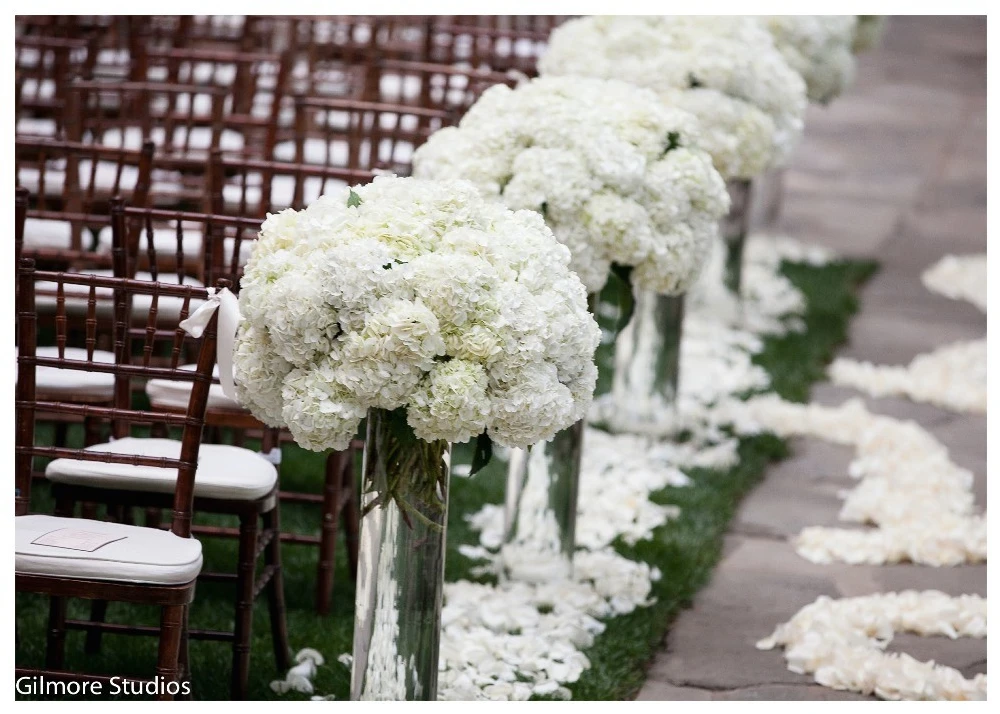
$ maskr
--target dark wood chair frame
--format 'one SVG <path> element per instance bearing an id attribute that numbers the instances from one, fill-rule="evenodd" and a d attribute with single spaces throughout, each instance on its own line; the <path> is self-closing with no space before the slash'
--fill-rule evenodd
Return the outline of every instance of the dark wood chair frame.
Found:
<path id="1" fill-rule="evenodd" d="M 36 271 L 32 259 L 24 259 L 19 267 L 17 312 L 19 344 L 16 414 L 15 474 L 16 478 L 15 516 L 28 514 L 34 457 L 75 459 L 176 469 L 178 474 L 175 491 L 165 496 L 173 510 L 169 531 L 182 538 L 190 537 L 194 506 L 194 483 L 206 404 L 215 357 L 216 319 L 211 320 L 199 344 L 197 370 L 179 370 L 176 358 L 170 367 L 153 367 L 148 364 L 148 349 L 141 364 L 133 364 L 129 350 L 130 328 L 127 317 L 134 294 L 151 294 L 154 308 L 160 296 L 182 297 L 186 311 L 194 299 L 203 299 L 208 293 L 202 289 L 72 273 Z M 156 675 L 163 682 L 180 682 L 189 678 L 187 650 L 187 611 L 195 592 L 195 581 L 180 585 L 139 584 L 15 573 L 15 590 L 50 596 L 45 669 L 16 669 L 17 676 L 41 676 L 79 681 L 108 681 L 110 677 L 64 670 L 65 636 L 67 629 L 85 629 L 93 633 L 94 623 L 66 619 L 67 598 L 91 599 L 95 604 L 116 601 L 153 605 L 161 608 L 160 627 L 134 627 L 105 624 L 102 629 L 119 633 L 147 633 L 159 636 L 159 646 Z M 131 424 L 161 420 L 183 429 L 179 459 L 122 455 L 35 444 L 35 414 L 56 411 L 109 420 L 116 434 L 127 435 Z M 50 358 L 36 356 L 37 322 L 34 306 L 36 284 L 41 281 L 55 282 L 62 297 L 68 284 L 88 286 L 89 298 L 85 323 L 87 360 L 71 360 L 63 357 L 68 323 L 64 300 L 60 300 L 56 324 L 60 356 Z M 42 366 L 114 373 L 116 406 L 110 407 L 43 401 L 35 391 L 36 368 Z M 194 382 L 186 413 L 162 414 L 134 411 L 128 402 L 131 379 L 153 377 Z M 96 340 L 96 297 L 98 289 L 113 290 L 115 305 L 116 362 L 111 364 L 92 361 Z M 56 493 L 56 516 L 72 516 L 72 493 Z M 173 331 L 172 341 L 176 348 L 188 338 L 180 329 Z M 158 698 L 174 698 L 165 685 Z"/>
<path id="2" fill-rule="evenodd" d="M 239 519 L 239 547 L 236 573 L 201 573 L 199 580 L 235 582 L 236 588 L 234 632 L 193 629 L 189 631 L 190 638 L 230 642 L 232 647 L 231 695 L 237 699 L 244 699 L 248 690 L 253 603 L 266 590 L 276 667 L 282 673 L 291 666 L 286 623 L 280 548 L 280 522 L 277 484 L 272 491 L 259 498 L 251 500 L 200 497 L 192 493 L 194 508 L 197 512 L 230 515 Z M 149 519 L 148 525 L 158 526 L 160 510 L 172 507 L 169 494 L 121 489 L 53 483 L 52 490 L 57 501 L 69 509 L 77 502 L 105 503 L 113 511 L 129 512 L 133 508 L 144 509 Z M 167 212 L 141 208 L 126 208 L 120 198 L 111 202 L 115 275 L 131 279 L 135 260 L 127 254 L 128 220 L 151 221 Z M 126 351 L 134 338 L 142 338 L 144 358 L 148 363 L 156 339 L 170 338 L 178 329 L 173 325 L 163 328 L 157 325 L 155 302 L 145 326 L 134 326 L 134 319 L 120 336 Z M 106 602 L 98 599 L 92 603 L 90 620 L 70 625 L 88 631 L 87 650 L 94 653 L 100 649 L 101 634 L 105 631 L 117 631 L 118 626 L 105 624 Z M 116 410 L 125 409 L 132 393 L 116 392 Z M 218 529 L 189 526 L 189 532 L 204 535 L 219 535 Z M 208 217 L 217 224 L 240 224 L 240 218 Z M 203 235 L 207 244 L 218 235 L 207 227 Z M 171 350 L 171 360 L 181 358 L 181 344 Z M 260 575 L 256 575 L 256 563 L 262 555 L 265 563 Z M 233 284 L 228 280 L 221 278 L 212 281 L 228 287 Z M 206 272 L 213 277 L 216 272 L 209 261 Z M 178 290 L 200 290 L 176 284 Z M 187 317 L 186 304 L 179 317 Z M 117 438 L 126 435 L 116 431 L 112 434 Z M 152 264 L 155 280 L 155 253 Z"/>
<path id="3" fill-rule="evenodd" d="M 342 139 L 347 145 L 346 169 L 365 171 L 391 171 L 400 175 L 409 175 L 411 167 L 409 162 L 403 163 L 394 160 L 396 149 L 400 144 L 409 144 L 414 151 L 436 130 L 453 122 L 453 114 L 445 109 L 418 107 L 409 105 L 341 99 L 296 97 L 295 162 L 305 164 L 304 146 L 307 138 L 319 138 L 327 147 L 327 159 L 323 164 L 330 165 L 329 142 Z M 330 126 L 328 122 L 317 120 L 320 115 L 329 117 L 330 113 L 343 113 L 348 121 L 345 128 Z M 407 119 L 412 119 L 413 129 L 402 126 Z"/>
<path id="4" fill-rule="evenodd" d="M 511 87 L 517 86 L 518 78 L 508 73 L 428 62 L 416 62 L 393 60 L 381 60 L 377 66 L 378 77 L 387 74 L 417 78 L 420 88 L 418 98 L 379 95 L 379 101 L 391 104 L 400 104 L 444 111 L 448 113 L 450 124 L 456 124 L 485 90 L 496 84 L 505 84 Z M 461 96 L 457 102 L 450 95 L 452 90 L 460 90 Z"/>
<path id="5" fill-rule="evenodd" d="M 355 481 L 354 460 L 363 449 L 363 441 L 355 441 L 346 452 L 331 452 L 327 457 L 321 494 L 282 490 L 277 493 L 278 501 L 315 504 L 321 506 L 320 536 L 281 532 L 280 541 L 289 543 L 319 546 L 316 586 L 316 607 L 319 614 L 328 614 L 332 601 L 336 541 L 339 524 L 343 524 L 350 573 L 356 573 L 359 531 L 359 505 Z M 131 236 L 148 234 L 153 221 L 170 220 L 182 227 L 187 221 L 205 224 L 203 235 L 215 235 L 204 255 L 204 273 L 211 279 L 225 279 L 237 287 L 243 270 L 238 260 L 243 239 L 255 241 L 260 219 L 243 218 L 147 209 L 124 208 L 123 220 L 139 224 L 140 229 L 122 227 Z M 247 436 L 260 438 L 262 451 L 266 453 L 289 437 L 286 432 L 266 426 L 246 411 L 208 407 L 206 414 L 206 424 L 211 430 L 230 429 L 239 440 Z M 275 176 L 291 170 L 298 181 L 309 176 L 325 178 L 370 179 L 371 175 L 363 172 L 343 172 L 326 168 L 227 158 L 217 151 L 213 158 L 213 172 L 220 174 L 227 170 L 273 172 Z M 241 532 L 231 528 L 212 526 L 195 526 L 194 532 L 199 535 L 237 537 Z M 218 230 L 226 228 L 234 233 L 231 254 L 224 253 Z M 157 257 L 151 241 L 147 241 L 147 262 L 155 267 Z M 132 263 L 139 244 L 130 241 L 126 260 Z M 178 249 L 182 251 L 183 237 L 178 234 Z M 183 255 L 177 255 L 178 264 L 185 262 Z M 271 206 L 261 205 L 259 210 L 271 210 Z M 213 510 L 213 505 L 201 510 Z"/>

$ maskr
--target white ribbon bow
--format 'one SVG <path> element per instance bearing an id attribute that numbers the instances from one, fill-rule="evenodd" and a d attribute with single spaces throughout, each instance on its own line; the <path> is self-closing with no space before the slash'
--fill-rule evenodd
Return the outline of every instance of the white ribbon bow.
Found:
<path id="1" fill-rule="evenodd" d="M 200 338 L 216 310 L 219 310 L 217 346 L 217 361 L 222 390 L 225 395 L 238 403 L 234 382 L 232 357 L 235 345 L 235 337 L 238 324 L 241 319 L 237 297 L 227 288 L 218 289 L 208 287 L 209 298 L 198 309 L 187 318 L 179 323 L 180 327 L 193 337 Z"/>

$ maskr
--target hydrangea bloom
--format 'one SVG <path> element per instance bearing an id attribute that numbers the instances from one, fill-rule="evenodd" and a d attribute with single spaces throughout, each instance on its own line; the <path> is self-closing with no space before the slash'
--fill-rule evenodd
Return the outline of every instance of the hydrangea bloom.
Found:
<path id="1" fill-rule="evenodd" d="M 806 81 L 808 100 L 825 104 L 840 94 L 854 80 L 855 62 L 852 49 L 857 25 L 857 16 L 842 16 L 779 15 L 760 18 L 774 38 L 775 45 L 789 63 Z"/>
<path id="2" fill-rule="evenodd" d="M 569 251 L 556 241 L 541 217 L 528 211 L 513 212 L 480 196 L 471 183 L 378 177 L 373 183 L 324 195 L 303 211 L 288 210 L 267 217 L 241 283 L 240 306 L 243 317 L 234 354 L 234 369 L 240 400 L 266 424 L 288 427 L 300 445 L 315 450 L 345 448 L 369 408 L 407 409 L 407 421 L 419 439 L 463 442 L 485 431 L 500 445 L 522 447 L 549 437 L 583 417 L 589 407 L 597 375 L 592 358 L 601 334 L 587 310 L 585 287 L 569 270 Z"/>
<path id="3" fill-rule="evenodd" d="M 664 106 L 653 92 L 618 81 L 571 77 L 548 77 L 525 83 L 513 90 L 500 84 L 487 90 L 457 126 L 438 131 L 414 154 L 414 175 L 432 178 L 460 177 L 473 181 L 485 195 L 499 197 L 510 209 L 529 209 L 541 213 L 559 240 L 571 250 L 572 266 L 592 293 L 605 284 L 612 263 L 635 268 L 631 278 L 642 287 L 666 294 L 684 293 L 697 276 L 729 204 L 723 179 L 712 166 L 711 157 L 699 147 L 697 120 L 686 112 Z"/>
<path id="4" fill-rule="evenodd" d="M 697 114 L 704 136 L 704 144 L 724 178 L 749 178 L 786 160 L 801 133 L 806 105 L 805 83 L 775 47 L 771 35 L 750 17 L 641 16 L 593 16 L 568 21 L 553 31 L 548 51 L 538 63 L 542 75 L 582 75 L 622 79 L 657 91 L 670 103 Z"/>

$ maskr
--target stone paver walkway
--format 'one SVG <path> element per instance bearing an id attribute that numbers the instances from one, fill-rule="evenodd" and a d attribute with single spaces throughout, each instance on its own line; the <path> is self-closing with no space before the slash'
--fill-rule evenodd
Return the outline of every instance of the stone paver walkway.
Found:
<path id="1" fill-rule="evenodd" d="M 883 267 L 867 287 L 842 356 L 898 365 L 948 342 L 983 337 L 987 319 L 974 306 L 929 293 L 920 282 L 921 272 L 944 255 L 986 251 L 986 18 L 899 17 L 891 19 L 881 48 L 861 56 L 855 88 L 826 108 L 810 108 L 805 138 L 787 172 L 785 202 L 777 232 L 830 247 L 845 255 L 877 257 Z M 851 596 L 913 588 L 986 595 L 986 566 L 955 567 L 815 565 L 799 557 L 786 539 L 808 525 L 834 525 L 841 502 L 836 493 L 854 483 L 845 475 L 852 449 L 800 438 L 792 443 L 793 456 L 769 469 L 766 480 L 746 498 L 732 524 L 722 560 L 711 581 L 673 625 L 638 697 L 645 700 L 799 700 L 864 698 L 815 685 L 809 676 L 788 672 L 781 651 L 758 652 L 753 644 L 820 595 Z M 986 417 L 954 413 L 900 399 L 866 399 L 870 411 L 918 421 L 948 447 L 956 463 L 975 472 L 977 505 L 986 508 Z M 967 677 L 986 670 L 986 641 L 899 635 L 888 648 L 958 668 Z M 835 405 L 859 393 L 823 383 L 813 390 L 814 402 Z"/>

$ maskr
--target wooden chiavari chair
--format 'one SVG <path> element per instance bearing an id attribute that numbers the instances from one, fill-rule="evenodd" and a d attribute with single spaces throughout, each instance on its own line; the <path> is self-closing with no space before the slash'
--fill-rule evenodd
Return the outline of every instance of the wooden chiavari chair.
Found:
<path id="1" fill-rule="evenodd" d="M 257 216 L 251 219 L 152 210 L 124 209 L 128 218 L 139 225 L 140 240 L 136 250 L 146 246 L 146 261 L 152 265 L 158 257 L 143 239 L 152 226 L 166 219 L 188 229 L 200 223 L 204 226 L 199 235 L 214 234 L 216 249 L 203 255 L 205 273 L 210 279 L 224 277 L 238 287 L 243 267 L 263 216 L 286 207 L 300 208 L 313 199 L 308 191 L 324 192 L 335 187 L 370 180 L 373 174 L 320 167 L 249 160 L 223 156 L 218 151 L 213 157 L 211 173 L 218 177 L 215 186 L 222 185 L 224 175 L 233 174 L 243 177 L 243 187 L 250 185 L 246 176 L 293 179 L 296 188 L 292 192 L 299 195 L 290 206 L 276 204 L 259 191 L 257 201 L 251 204 L 244 193 L 239 216 Z M 320 535 L 281 532 L 281 542 L 319 546 L 315 605 L 320 614 L 328 613 L 332 602 L 335 549 L 338 529 L 343 524 L 350 573 L 356 572 L 359 528 L 358 501 L 355 483 L 354 462 L 363 449 L 363 441 L 356 441 L 348 451 L 331 453 L 326 461 L 321 494 L 284 490 L 278 492 L 279 501 L 319 505 L 321 509 Z M 281 442 L 290 438 L 287 434 L 262 424 L 240 405 L 225 397 L 218 385 L 213 385 L 206 414 L 209 439 L 221 440 L 226 430 L 236 444 L 242 444 L 246 438 L 259 438 L 261 454 L 278 456 Z M 167 409 L 184 402 L 183 385 L 152 382 L 147 385 L 147 396 L 155 407 Z M 236 530 L 216 528 L 206 532 L 220 536 L 238 536 Z M 225 201 L 216 191 L 220 205 Z M 189 245 L 181 237 L 179 245 Z M 133 225 L 128 233 L 136 232 Z"/>
<path id="2" fill-rule="evenodd" d="M 215 357 L 215 317 L 210 321 L 199 344 L 196 369 L 179 370 L 176 357 L 168 367 L 151 367 L 146 350 L 137 362 L 130 351 L 129 304 L 138 294 L 150 297 L 154 307 L 161 296 L 174 296 L 190 306 L 195 299 L 207 297 L 205 289 L 157 284 L 80 274 L 36 271 L 32 259 L 23 260 L 18 275 L 18 333 L 19 345 L 16 407 L 15 590 L 50 596 L 45 669 L 17 669 L 17 675 L 107 682 L 111 677 L 66 671 L 64 662 L 66 629 L 154 634 L 160 639 L 156 675 L 163 685 L 157 698 L 170 699 L 180 692 L 179 682 L 187 678 L 186 635 L 187 612 L 202 563 L 201 543 L 191 537 L 196 472 L 202 452 L 200 441 L 212 367 Z M 146 470 L 161 473 L 172 515 L 169 531 L 72 517 L 75 494 L 70 490 L 56 494 L 56 516 L 29 515 L 33 461 L 35 457 L 53 458 L 46 470 L 100 469 L 121 473 Z M 110 422 L 113 432 L 126 444 L 132 426 L 160 420 L 182 430 L 180 440 L 169 454 L 156 455 L 96 447 L 83 449 L 35 445 L 35 417 L 40 412 L 74 414 Z M 107 407 L 52 400 L 36 392 L 36 377 L 43 369 L 90 371 L 113 375 L 116 405 Z M 160 627 L 133 627 L 122 624 L 100 624 L 66 619 L 68 598 L 148 604 L 160 608 Z M 54 289 L 62 297 L 69 285 L 82 287 L 89 297 L 87 313 L 79 317 L 67 311 L 61 298 L 56 322 L 58 353 L 46 355 L 37 350 L 36 291 Z M 151 377 L 192 382 L 187 408 L 179 413 L 138 412 L 130 407 L 130 381 Z M 114 294 L 117 352 L 111 364 L 95 359 L 97 293 Z M 83 347 L 68 351 L 69 325 L 80 320 L 86 335 Z M 186 340 L 183 332 L 175 329 L 169 338 L 175 346 Z"/>
<path id="3" fill-rule="evenodd" d="M 265 161 L 229 156 L 220 151 L 214 151 L 208 169 L 208 189 L 213 214 L 234 215 L 263 220 L 268 213 L 276 213 L 287 208 L 302 209 L 322 195 L 346 186 L 369 182 L 375 175 L 373 171 L 338 167 L 327 164 L 306 164 L 289 162 Z"/>
<path id="4" fill-rule="evenodd" d="M 203 177 L 210 150 L 217 148 L 240 152 L 245 144 L 242 133 L 224 126 L 227 90 L 215 87 L 149 82 L 118 82 L 84 81 L 71 84 L 69 97 L 72 119 L 68 124 L 68 139 L 136 150 L 144 141 L 152 141 L 156 147 L 157 165 L 153 173 L 150 190 L 150 200 L 153 205 L 200 210 L 204 208 Z"/>
<path id="5" fill-rule="evenodd" d="M 469 67 L 503 73 L 514 72 L 529 77 L 537 76 L 537 61 L 546 48 L 549 33 L 527 29 L 511 23 L 499 26 L 495 23 L 484 24 L 435 24 L 429 45 L 428 61 L 450 65 Z M 512 17 L 497 15 L 495 19 Z"/>
<path id="6" fill-rule="evenodd" d="M 160 81 L 181 86 L 200 86 L 222 88 L 227 94 L 223 116 L 224 129 L 242 133 L 244 148 L 240 153 L 252 158 L 271 159 L 279 127 L 292 125 L 294 118 L 292 102 L 283 102 L 295 53 L 246 52 L 212 49 L 147 49 L 141 44 L 133 53 L 131 81 Z M 180 96 L 176 109 L 182 109 L 187 96 Z M 198 95 L 205 106 L 209 107 L 209 96 Z"/>
<path id="7" fill-rule="evenodd" d="M 76 77 L 86 77 L 90 75 L 96 56 L 93 41 L 81 38 L 54 37 L 38 35 L 26 35 L 15 40 L 15 111 L 16 131 L 21 134 L 37 136 L 57 137 L 63 132 L 67 111 L 67 93 L 69 82 Z"/>
<path id="8" fill-rule="evenodd" d="M 116 195 L 127 196 L 134 205 L 146 205 L 149 196 L 154 150 L 153 142 L 146 142 L 136 149 L 111 148 L 91 143 L 19 137 L 15 141 L 15 161 L 16 183 L 28 193 L 23 245 L 18 245 L 19 255 L 35 258 L 40 264 L 65 266 L 110 264 L 110 232 L 109 199 Z M 102 230 L 109 247 L 103 256 L 92 251 L 101 244 Z"/>
<path id="9" fill-rule="evenodd" d="M 300 97 L 296 97 L 296 137 L 294 142 L 280 144 L 275 151 L 277 158 L 297 163 L 330 166 L 369 171 L 388 171 L 408 176 L 413 152 L 434 131 L 450 123 L 451 114 L 444 110 L 409 106 L 338 99 Z"/>
<path id="10" fill-rule="evenodd" d="M 110 407 L 114 398 L 114 384 L 113 375 L 100 372 L 55 369 L 50 367 L 41 367 L 36 372 L 36 393 L 42 401 L 57 402 L 61 401 Z M 54 426 L 54 445 L 63 447 L 67 442 L 68 428 L 70 424 L 82 422 L 84 427 L 84 446 L 100 442 L 100 431 L 97 421 L 92 418 L 55 413 L 47 414 L 39 412 L 35 417 L 40 421 L 52 422 Z M 15 192 L 15 264 L 20 265 L 29 201 L 28 190 L 20 186 Z M 37 295 L 34 304 L 39 323 L 53 325 L 58 311 L 57 293 Z M 77 359 L 82 359 L 80 347 L 60 345 L 36 345 L 36 355 L 48 357 L 67 354 Z M 100 362 L 114 363 L 114 354 L 105 349 L 90 352 L 89 358 Z M 94 339 L 96 344 L 98 337 L 110 338 L 110 329 L 104 334 L 99 334 L 95 303 L 95 321 Z M 15 303 L 19 302 L 19 286 L 15 285 Z M 49 260 L 60 265 L 65 260 Z M 62 309 L 67 309 L 64 301 Z M 46 250 L 38 251 L 44 255 Z"/>
<path id="11" fill-rule="evenodd" d="M 201 578 L 235 582 L 235 631 L 190 630 L 191 638 L 231 642 L 232 652 L 231 694 L 235 698 L 245 698 L 248 686 L 253 605 L 258 595 L 266 592 L 277 669 L 284 672 L 290 665 L 287 636 L 280 550 L 280 530 L 276 467 L 254 450 L 223 444 L 203 444 L 193 485 L 194 508 L 197 512 L 231 516 L 238 519 L 238 553 L 235 573 L 203 573 Z M 111 504 L 121 509 L 144 508 L 152 524 L 157 523 L 159 510 L 170 507 L 169 484 L 160 472 L 125 473 L 71 464 L 45 471 L 57 499 L 69 503 L 84 501 Z M 136 221 L 147 231 L 168 212 L 145 208 L 127 208 L 117 199 L 111 207 L 116 275 L 131 275 L 136 260 L 128 255 L 129 223 Z M 170 313 L 161 321 L 158 316 L 164 301 L 149 303 L 145 325 L 130 323 L 122 339 L 141 343 L 145 365 L 151 362 L 156 339 L 173 335 L 179 320 L 185 318 L 192 307 L 187 301 L 177 315 Z M 92 449 L 161 456 L 176 449 L 176 443 L 162 437 L 162 426 L 149 438 L 116 439 Z M 256 221 L 207 216 L 202 233 L 207 243 L 225 244 L 225 236 L 218 228 L 238 228 L 230 249 L 238 256 L 244 231 L 257 228 Z M 215 283 L 230 285 L 229 279 L 222 279 L 237 260 L 213 262 L 220 252 L 205 246 L 205 277 Z M 105 603 L 97 600 L 90 614 L 91 648 L 97 650 L 105 612 Z M 197 535 L 230 535 L 233 530 L 194 525 L 191 532 Z M 193 217 L 173 211 L 179 232 Z M 152 279 L 157 281 L 155 246 L 150 257 Z M 172 362 L 180 358 L 182 349 L 176 344 L 169 353 Z M 262 555 L 265 564 L 257 578 L 256 563 Z M 169 404 L 157 408 L 170 414 Z M 180 365 L 181 372 L 192 368 Z"/>
<path id="12" fill-rule="evenodd" d="M 456 123 L 487 88 L 497 84 L 516 86 L 518 78 L 512 75 L 488 70 L 466 68 L 442 64 L 385 60 L 378 64 L 379 102 L 439 110 L 449 113 L 451 123 Z"/>

